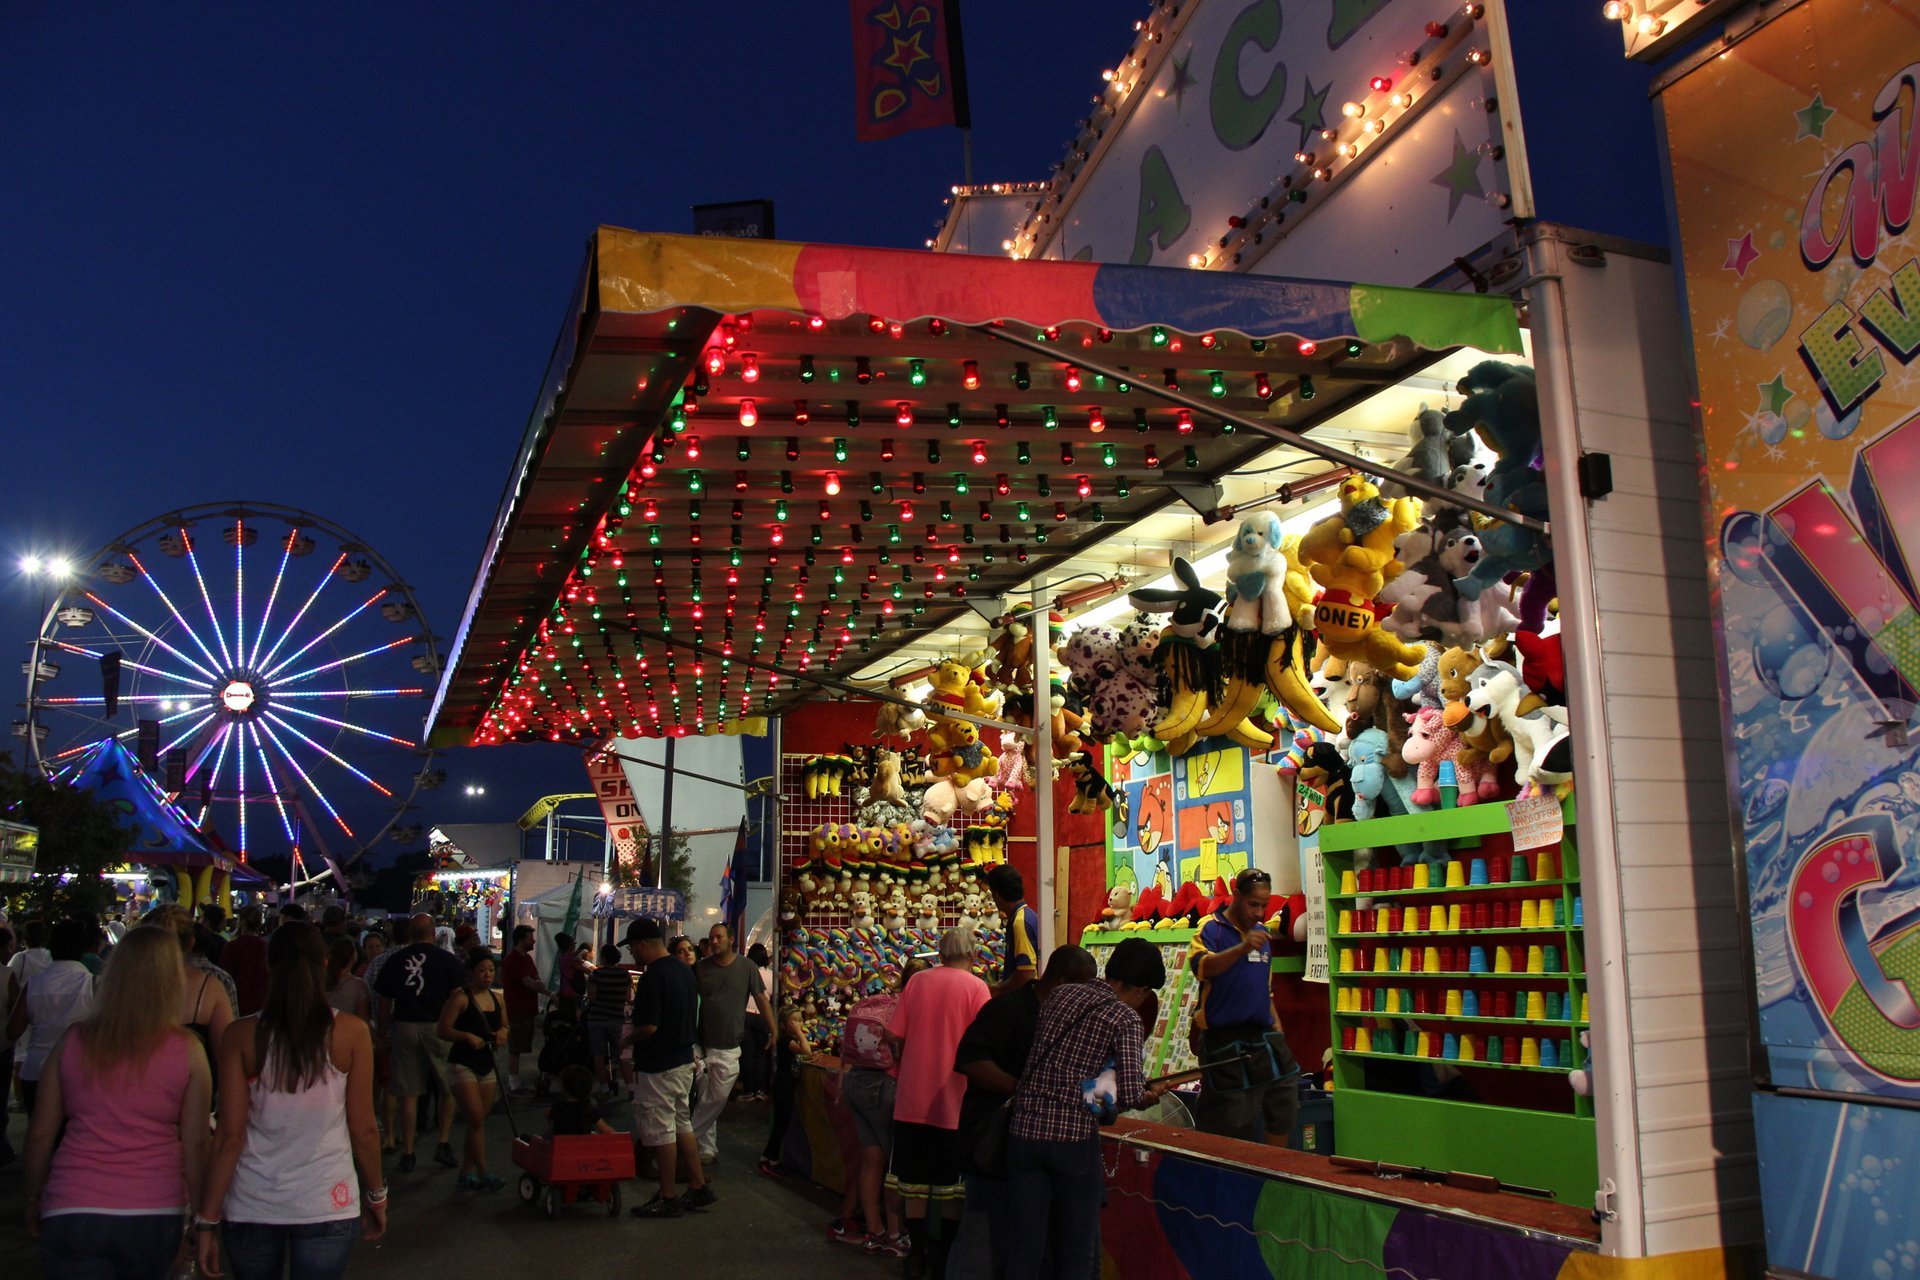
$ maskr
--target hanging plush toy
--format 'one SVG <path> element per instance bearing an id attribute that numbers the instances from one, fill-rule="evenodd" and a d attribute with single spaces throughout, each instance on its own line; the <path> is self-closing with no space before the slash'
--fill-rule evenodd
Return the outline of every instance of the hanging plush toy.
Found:
<path id="1" fill-rule="evenodd" d="M 1528 695 L 1517 671 L 1501 663 L 1502 669 L 1468 695 L 1467 707 L 1471 713 L 1497 718 L 1513 742 L 1516 776 L 1523 786 L 1523 794 L 1532 794 L 1570 782 L 1572 775 L 1572 748 L 1566 708 L 1543 704 L 1531 712 L 1522 711 L 1522 702 Z"/>
<path id="2" fill-rule="evenodd" d="M 1368 728 L 1353 737 L 1348 749 L 1349 783 L 1353 795 L 1352 812 L 1355 820 L 1363 821 L 1389 813 L 1389 796 L 1396 795 L 1390 783 L 1385 763 L 1388 744 L 1385 730 L 1378 728 Z"/>
<path id="3" fill-rule="evenodd" d="M 1440 765 L 1449 762 L 1454 766 L 1457 785 L 1457 804 L 1462 807 L 1497 798 L 1500 791 L 1494 771 L 1482 763 L 1457 734 L 1445 725 L 1443 712 L 1434 708 L 1424 708 L 1406 715 L 1411 730 L 1401 752 L 1404 761 L 1417 769 L 1417 785 L 1409 800 L 1415 805 L 1437 806 L 1442 798 L 1437 784 Z"/>
<path id="4" fill-rule="evenodd" d="M 901 770 L 901 758 L 898 752 L 890 750 L 882 750 L 876 753 L 871 778 L 867 788 L 869 800 L 879 800 L 898 805 L 905 805 L 905 798 Z"/>
<path id="5" fill-rule="evenodd" d="M 845 783 L 853 773 L 855 764 L 851 757 L 844 755 L 820 755 L 806 758 L 802 766 L 803 787 L 808 798 L 841 795 Z"/>
<path id="6" fill-rule="evenodd" d="M 1541 467 L 1541 444 L 1537 389 L 1532 369 L 1489 359 L 1473 366 L 1458 384 L 1465 398 L 1461 407 L 1445 416 L 1448 429 L 1456 435 L 1473 432 L 1498 456 L 1487 475 L 1485 497 L 1488 502 L 1541 521 L 1548 518 L 1547 492 Z M 1482 556 L 1468 573 L 1456 579 L 1456 588 L 1463 599 L 1474 599 L 1510 574 L 1534 570 L 1544 563 L 1547 545 L 1541 536 L 1518 525 L 1498 522 L 1482 530 Z"/>
<path id="7" fill-rule="evenodd" d="M 1222 681 L 1221 695 L 1195 732 L 1200 738 L 1224 733 L 1257 752 L 1272 748 L 1272 735 L 1248 722 L 1266 684 L 1268 660 L 1277 638 L 1293 625 L 1285 590 L 1287 564 L 1282 545 L 1283 532 L 1278 517 L 1268 510 L 1243 518 L 1227 556 L 1226 628 L 1222 633 L 1220 656 Z"/>
<path id="8" fill-rule="evenodd" d="M 1089 753 L 1082 751 L 1069 756 L 1066 762 L 1075 787 L 1075 795 L 1068 807 L 1069 813 L 1091 813 L 1112 810 L 1114 806 L 1114 789 L 1102 773 L 1097 762 Z"/>
<path id="9" fill-rule="evenodd" d="M 917 683 L 899 692 L 899 696 L 917 705 L 905 706 L 892 702 L 882 702 L 877 713 L 873 735 L 887 744 L 897 740 L 903 744 L 906 738 L 926 726 L 925 711 L 917 704 L 926 696 L 929 686 L 923 683 Z"/>
<path id="10" fill-rule="evenodd" d="M 953 721 L 948 731 L 949 747 L 932 760 L 932 769 L 937 777 L 949 779 L 957 786 L 994 774 L 998 767 L 998 760 L 981 741 L 979 727 L 969 721 Z"/>
<path id="11" fill-rule="evenodd" d="M 1285 537 L 1281 546 L 1287 568 L 1281 581 L 1287 624 L 1268 643 L 1264 676 L 1270 691 L 1293 720 L 1326 733 L 1338 733 L 1341 726 L 1312 690 L 1307 670 L 1316 642 L 1312 626 L 1318 589 L 1304 567 L 1299 534 Z"/>
<path id="12" fill-rule="evenodd" d="M 953 718 L 952 712 L 990 718 L 990 707 L 985 698 L 982 686 L 974 681 L 974 670 L 963 661 L 949 658 L 938 662 L 932 677 L 932 691 L 924 704 L 929 719 L 928 736 L 936 755 L 952 747 L 955 726 L 965 722 Z"/>
<path id="13" fill-rule="evenodd" d="M 1166 712 L 1151 730 L 1175 756 L 1191 749 L 1199 726 L 1205 719 L 1218 682 L 1218 658 L 1214 651 L 1221 620 L 1216 612 L 1222 597 L 1203 585 L 1189 561 L 1175 556 L 1172 569 L 1180 586 L 1167 589 L 1146 588 L 1130 593 L 1129 602 L 1141 611 L 1171 614 L 1171 618 L 1154 653 L 1159 670 L 1159 698 Z"/>
<path id="14" fill-rule="evenodd" d="M 1378 625 L 1379 606 L 1375 600 L 1386 583 L 1404 567 L 1393 557 L 1396 540 L 1418 523 L 1419 503 L 1407 497 L 1386 503 L 1371 478 L 1354 474 L 1340 485 L 1341 512 L 1316 523 L 1301 540 L 1301 555 L 1314 577 L 1325 589 L 1314 610 L 1314 626 L 1323 648 L 1341 658 L 1365 661 L 1402 679 L 1414 675 L 1425 647 L 1407 645 Z"/>
<path id="15" fill-rule="evenodd" d="M 1087 735 L 1104 742 L 1138 735 L 1156 720 L 1155 674 L 1152 655 L 1158 640 L 1158 630 L 1141 618 L 1122 630 L 1098 624 L 1079 627 L 1061 648 L 1061 659 L 1082 699 L 1088 716 Z"/>
<path id="16" fill-rule="evenodd" d="M 992 643 L 994 672 L 999 684 L 1008 689 L 1031 689 L 1033 682 L 1032 628 L 1027 617 L 1019 613 L 1006 613 L 996 620 L 996 631 Z"/>

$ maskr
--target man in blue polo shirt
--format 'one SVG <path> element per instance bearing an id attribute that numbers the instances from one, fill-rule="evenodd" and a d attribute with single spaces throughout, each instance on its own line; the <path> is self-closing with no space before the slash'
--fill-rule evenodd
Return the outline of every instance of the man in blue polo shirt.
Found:
<path id="1" fill-rule="evenodd" d="M 1011 865 L 1002 863 L 988 872 L 985 881 L 997 909 L 1006 920 L 1006 951 L 998 982 L 991 988 L 995 996 L 1009 993 L 1034 980 L 1037 973 L 1038 920 L 1036 911 L 1025 903 L 1023 878 Z"/>
<path id="2" fill-rule="evenodd" d="M 1234 878 L 1232 900 L 1206 921 L 1193 937 L 1189 962 L 1202 984 L 1194 1017 L 1202 1063 L 1239 1057 L 1249 1060 L 1222 1066 L 1204 1074 L 1194 1122 L 1201 1131 L 1220 1135 L 1289 1146 L 1298 1111 L 1297 1067 L 1284 1036 L 1271 994 L 1271 940 L 1264 925 L 1271 893 L 1271 879 L 1266 871 L 1247 869 Z"/>

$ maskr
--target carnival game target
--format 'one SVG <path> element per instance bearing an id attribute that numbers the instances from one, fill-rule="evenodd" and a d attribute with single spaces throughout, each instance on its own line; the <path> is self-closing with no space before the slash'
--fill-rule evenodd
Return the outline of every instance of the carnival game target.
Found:
<path id="1" fill-rule="evenodd" d="M 410 588 L 375 549 L 325 518 L 276 503 L 212 503 L 159 515 L 110 540 L 45 613 L 26 664 L 28 720 L 15 723 L 29 759 L 54 778 L 72 769 L 93 744 L 112 736 L 141 753 L 154 781 L 194 820 L 243 857 L 300 852 L 350 858 L 386 835 L 408 840 L 417 833 L 404 819 L 416 794 L 441 782 L 420 727 L 441 664 L 436 641 Z"/>

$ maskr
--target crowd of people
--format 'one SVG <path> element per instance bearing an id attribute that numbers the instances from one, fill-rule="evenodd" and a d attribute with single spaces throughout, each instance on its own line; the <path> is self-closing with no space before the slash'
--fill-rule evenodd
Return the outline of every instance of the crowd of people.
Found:
<path id="1" fill-rule="evenodd" d="M 829 1238 L 902 1263 L 906 1277 L 945 1277 L 957 1236 L 977 1223 L 992 1277 L 1097 1276 L 1104 1183 L 1096 1093 L 1106 1115 L 1153 1102 L 1165 1087 L 1143 1077 L 1143 1045 L 1166 974 L 1159 947 L 1135 937 L 1117 945 L 1101 974 L 1087 950 L 1061 945 L 1040 965 L 1037 925 L 1017 871 L 1003 865 L 987 881 L 1010 926 L 1000 955 L 980 957 L 971 930 L 949 929 L 889 989 L 852 1007 L 837 1045 L 815 1044 L 797 1003 L 774 1004 L 766 949 L 741 954 L 724 923 L 697 942 L 643 918 L 593 955 L 564 933 L 543 976 L 531 925 L 512 928 L 502 956 L 482 947 L 470 924 L 452 930 L 423 913 L 402 921 L 393 940 L 330 906 L 314 923 L 300 907 L 243 909 L 231 923 L 216 907 L 158 906 L 133 925 L 71 917 L 0 930 L 6 1042 L 0 1060 L 29 1119 L 25 1149 L 29 1228 L 38 1236 L 48 1277 L 165 1276 L 184 1249 L 213 1277 L 341 1276 L 355 1241 L 385 1231 L 389 1157 L 396 1176 L 416 1175 L 421 1125 L 434 1127 L 433 1163 L 456 1171 L 460 1189 L 488 1193 L 506 1185 L 489 1164 L 486 1124 L 498 1101 L 547 1094 L 550 1133 L 616 1132 L 608 1114 L 630 1099 L 626 1122 L 655 1193 L 629 1211 L 639 1219 L 672 1219 L 713 1207 L 718 1118 L 733 1098 L 771 1100 L 771 1123 L 757 1171 L 779 1179 L 803 1061 L 836 1052 L 840 1072 L 828 1094 L 851 1141 L 845 1197 Z M 1251 870 L 1235 880 L 1233 900 L 1198 931 L 1188 961 L 1202 983 L 1196 1031 L 1207 1059 L 1240 1061 L 1265 1044 L 1273 1078 L 1266 1089 L 1204 1077 L 1197 1112 L 1203 1129 L 1285 1143 L 1296 1109 L 1293 1065 L 1268 991 L 1267 877 Z M 18 1158 L 0 1127 L 0 1165 Z"/>

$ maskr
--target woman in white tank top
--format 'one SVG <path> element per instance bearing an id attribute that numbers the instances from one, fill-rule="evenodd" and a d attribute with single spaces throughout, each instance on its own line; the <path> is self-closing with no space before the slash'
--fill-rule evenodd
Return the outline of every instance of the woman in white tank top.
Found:
<path id="1" fill-rule="evenodd" d="M 385 1230 L 387 1189 L 381 1167 L 372 1098 L 373 1050 L 364 1020 L 328 1007 L 324 938 L 309 922 L 288 922 L 269 941 L 270 988 L 261 1014 L 234 1022 L 220 1041 L 218 1126 L 194 1221 L 200 1268 L 207 1276 L 222 1277 L 222 1246 L 234 1280 L 278 1280 L 289 1272 L 305 1277 L 342 1277 L 363 1215 L 367 1239 L 377 1239 Z"/>

